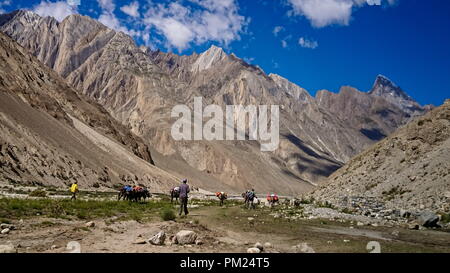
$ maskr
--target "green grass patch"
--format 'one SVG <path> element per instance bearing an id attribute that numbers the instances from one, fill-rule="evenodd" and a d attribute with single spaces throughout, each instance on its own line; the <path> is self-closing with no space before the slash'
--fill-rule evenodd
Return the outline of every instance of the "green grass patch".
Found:
<path id="1" fill-rule="evenodd" d="M 139 221 L 149 220 L 153 217 L 156 217 L 161 210 L 173 207 L 169 203 L 151 201 L 139 203 L 134 202 L 120 201 L 84 200 L 73 201 L 66 199 L 61 200 L 53 199 L 16 199 L 2 198 L 0 201 L 0 219 L 17 219 L 39 215 L 54 218 L 89 220 L 99 218 L 106 218 L 116 216 L 123 220 L 129 220 L 131 219 Z"/>

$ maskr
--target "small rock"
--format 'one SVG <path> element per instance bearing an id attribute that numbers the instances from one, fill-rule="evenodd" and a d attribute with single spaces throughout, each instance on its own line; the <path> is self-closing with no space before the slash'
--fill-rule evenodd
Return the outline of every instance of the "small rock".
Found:
<path id="1" fill-rule="evenodd" d="M 255 248 L 251 248 L 247 249 L 247 253 L 261 253 L 261 250 L 259 248 L 253 247 Z"/>
<path id="2" fill-rule="evenodd" d="M 0 253 L 17 253 L 17 251 L 15 247 L 11 244 L 7 244 L 9 245 L 0 245 Z"/>
<path id="3" fill-rule="evenodd" d="M 6 228 L 2 230 L 1 233 L 2 234 L 7 234 L 11 231 L 10 230 L 9 228 Z"/>
<path id="4" fill-rule="evenodd" d="M 142 239 L 139 239 L 137 240 L 132 244 L 146 244 L 146 240 Z"/>
<path id="5" fill-rule="evenodd" d="M 85 227 L 89 227 L 90 228 L 95 227 L 95 222 L 91 221 L 89 223 L 88 221 L 85 225 Z"/>
<path id="6" fill-rule="evenodd" d="M 254 218 L 252 217 L 248 217 L 248 221 L 252 222 L 253 220 L 254 222 Z"/>
<path id="7" fill-rule="evenodd" d="M 398 230 L 394 230 L 391 234 L 394 236 L 398 237 L 399 235 L 399 231 Z"/>
<path id="8" fill-rule="evenodd" d="M 253 246 L 256 248 L 260 249 L 262 251 L 264 248 L 262 244 L 258 242 Z"/>
<path id="9" fill-rule="evenodd" d="M 149 243 L 153 245 L 163 245 L 165 241 L 166 237 L 165 232 L 163 231 L 161 231 L 159 232 L 148 240 Z"/>
<path id="10" fill-rule="evenodd" d="M 314 249 L 311 247 L 306 243 L 300 243 L 302 244 L 297 244 L 299 245 L 292 247 L 294 248 L 301 252 L 302 253 L 315 253 Z"/>
<path id="11" fill-rule="evenodd" d="M 345 243 L 349 243 L 350 241 L 351 240 L 344 239 L 343 242 Z"/>
<path id="12" fill-rule="evenodd" d="M 364 223 L 360 222 L 357 222 L 357 226 L 364 226 Z"/>
<path id="13" fill-rule="evenodd" d="M 170 239 L 169 238 L 171 244 L 177 244 L 178 242 L 176 236 L 171 236 Z"/>
<path id="14" fill-rule="evenodd" d="M 176 234 L 176 237 L 178 244 L 182 245 L 193 244 L 197 238 L 197 234 L 193 231 L 187 230 L 182 230 Z"/>
<path id="15" fill-rule="evenodd" d="M 196 246 L 197 245 L 203 245 L 203 241 L 198 239 L 195 241 Z"/>
<path id="16" fill-rule="evenodd" d="M 400 209 L 399 216 L 403 218 L 409 218 L 411 215 L 411 213 L 403 209 Z"/>
<path id="17" fill-rule="evenodd" d="M 51 248 L 51 250 L 53 250 L 57 249 L 57 246 L 56 245 L 52 245 Z"/>
<path id="18" fill-rule="evenodd" d="M 272 248 L 272 244 L 268 242 L 267 241 L 264 245 L 264 248 Z"/>

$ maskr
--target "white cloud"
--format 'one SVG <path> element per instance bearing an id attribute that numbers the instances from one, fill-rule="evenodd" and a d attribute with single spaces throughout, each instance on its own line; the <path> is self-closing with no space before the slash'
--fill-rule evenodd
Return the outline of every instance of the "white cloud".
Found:
<path id="1" fill-rule="evenodd" d="M 0 7 L 8 6 L 12 3 L 11 2 L 10 0 L 3 0 L 5 1 L 0 1 Z"/>
<path id="2" fill-rule="evenodd" d="M 250 64 L 254 62 L 255 58 L 251 57 L 244 57 L 243 59 L 246 63 Z"/>
<path id="3" fill-rule="evenodd" d="M 46 1 L 41 1 L 40 4 L 36 5 L 33 9 L 33 11 L 37 14 L 41 16 L 49 16 L 53 17 L 60 22 L 69 15 L 77 13 L 76 8 L 70 6 L 67 2 L 63 1 L 52 2 Z"/>
<path id="4" fill-rule="evenodd" d="M 149 8 L 144 17 L 143 22 L 146 26 L 147 31 L 154 29 L 166 39 L 165 43 L 168 48 L 172 47 L 176 48 L 180 51 L 187 48 L 190 43 L 200 44 L 209 41 L 215 41 L 221 44 L 226 45 L 235 40 L 240 39 L 240 35 L 249 21 L 238 13 L 238 7 L 235 0 L 188 0 L 189 3 L 185 5 L 181 2 L 163 3 L 155 4 Z"/>
<path id="5" fill-rule="evenodd" d="M 115 2 L 114 4 L 113 0 L 97 0 L 98 3 L 101 9 L 106 12 L 111 13 L 115 10 Z"/>
<path id="6" fill-rule="evenodd" d="M 319 45 L 317 41 L 307 39 L 303 37 L 301 37 L 298 42 L 301 47 L 305 48 L 314 49 L 318 47 Z"/>
<path id="7" fill-rule="evenodd" d="M 281 45 L 283 48 L 287 48 L 288 46 L 288 41 L 292 39 L 292 35 L 289 35 L 287 36 L 281 40 Z"/>
<path id="8" fill-rule="evenodd" d="M 123 6 L 119 9 L 123 12 L 128 15 L 132 17 L 139 17 L 139 4 L 136 0 L 128 5 Z"/>
<path id="9" fill-rule="evenodd" d="M 134 37 L 140 37 L 142 36 L 142 32 L 138 30 L 136 30 L 130 29 L 123 25 L 114 13 L 115 7 L 115 3 L 111 0 L 97 0 L 99 5 L 101 9 L 101 14 L 97 20 L 106 26 L 117 31 L 119 31 L 124 32 L 124 33 Z"/>
<path id="10" fill-rule="evenodd" d="M 273 30 L 273 32 L 274 36 L 278 36 L 278 33 L 284 30 L 284 27 L 280 26 L 276 26 Z"/>
<path id="11" fill-rule="evenodd" d="M 352 13 L 354 9 L 366 5 L 381 5 L 383 1 L 384 1 L 389 5 L 393 5 L 398 1 L 394 0 L 324 0 L 287 0 L 292 7 L 290 14 L 305 16 L 311 23 L 315 27 L 319 28 L 334 24 L 343 25 L 349 25 Z"/>

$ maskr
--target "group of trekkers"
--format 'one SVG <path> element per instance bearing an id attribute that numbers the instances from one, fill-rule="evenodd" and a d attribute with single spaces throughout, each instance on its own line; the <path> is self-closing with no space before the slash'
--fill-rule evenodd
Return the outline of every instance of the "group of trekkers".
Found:
<path id="1" fill-rule="evenodd" d="M 122 200 L 120 199 L 131 201 L 139 202 L 143 199 L 145 202 L 146 198 L 151 198 L 151 195 L 148 189 L 144 187 L 140 186 L 136 186 L 126 185 L 120 189 L 118 196 L 118 200 Z"/>
<path id="2" fill-rule="evenodd" d="M 143 199 L 145 202 L 146 198 L 151 198 L 151 194 L 147 188 L 141 186 L 137 186 L 125 185 L 119 191 L 118 200 L 125 200 L 138 202 Z M 180 200 L 180 208 L 179 215 L 181 216 L 183 212 L 185 215 L 189 215 L 187 204 L 188 206 L 188 195 L 190 192 L 190 188 L 187 183 L 188 179 L 183 179 L 181 185 L 178 186 L 170 190 L 171 202 Z M 258 198 L 255 193 L 255 191 L 253 188 L 250 190 L 248 190 L 241 195 L 244 199 L 244 206 L 249 209 L 255 209 L 260 202 Z M 268 203 L 272 206 L 279 202 L 279 197 L 275 194 L 268 194 L 267 199 Z M 224 192 L 216 192 L 215 196 L 220 200 L 220 206 L 223 206 L 225 201 L 228 197 L 228 194 Z M 76 195 L 79 190 L 76 182 L 71 185 L 70 190 L 72 194 L 71 200 L 76 200 Z"/>

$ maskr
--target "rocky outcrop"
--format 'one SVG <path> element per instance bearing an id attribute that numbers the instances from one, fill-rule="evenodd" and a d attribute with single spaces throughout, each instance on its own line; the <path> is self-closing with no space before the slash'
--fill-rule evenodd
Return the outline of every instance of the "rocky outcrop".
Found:
<path id="1" fill-rule="evenodd" d="M 329 177 L 328 183 L 316 190 L 312 195 L 316 200 L 328 201 L 339 207 L 347 207 L 364 213 L 375 214 L 386 209 L 405 210 L 403 211 L 418 213 L 425 210 L 448 213 L 450 209 L 449 204 L 450 199 L 446 193 L 450 187 L 450 99 L 443 104 L 422 117 L 415 119 L 388 137 L 352 159 L 342 168 Z"/>

